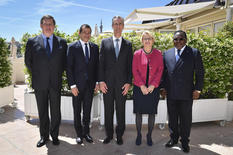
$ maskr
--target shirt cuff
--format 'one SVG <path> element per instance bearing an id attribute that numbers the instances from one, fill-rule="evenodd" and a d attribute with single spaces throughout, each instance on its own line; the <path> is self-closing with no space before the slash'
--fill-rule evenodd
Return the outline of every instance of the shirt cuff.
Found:
<path id="1" fill-rule="evenodd" d="M 76 87 L 76 85 L 73 85 L 69 87 L 71 88 L 71 89 Z"/>

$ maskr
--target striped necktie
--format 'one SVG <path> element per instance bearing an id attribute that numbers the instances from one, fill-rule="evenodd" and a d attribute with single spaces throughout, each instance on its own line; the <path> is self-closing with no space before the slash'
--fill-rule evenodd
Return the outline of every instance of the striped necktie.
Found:
<path id="1" fill-rule="evenodd" d="M 176 59 L 176 63 L 180 58 L 180 51 L 182 50 L 178 49 L 177 52 Z"/>

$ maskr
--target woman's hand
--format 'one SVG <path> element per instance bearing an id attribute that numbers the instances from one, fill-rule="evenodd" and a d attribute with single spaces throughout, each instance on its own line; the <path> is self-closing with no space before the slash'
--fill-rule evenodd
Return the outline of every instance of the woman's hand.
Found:
<path id="1" fill-rule="evenodd" d="M 147 95 L 149 92 L 148 93 L 148 89 L 145 85 L 141 85 L 143 86 L 140 86 L 141 92 L 142 90 L 143 95 Z"/>
<path id="2" fill-rule="evenodd" d="M 148 93 L 152 93 L 155 87 L 156 86 L 150 85 L 148 88 Z"/>

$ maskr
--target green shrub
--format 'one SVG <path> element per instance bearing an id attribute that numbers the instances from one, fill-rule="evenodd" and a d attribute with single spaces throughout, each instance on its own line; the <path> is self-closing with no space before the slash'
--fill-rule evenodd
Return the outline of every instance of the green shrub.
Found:
<path id="1" fill-rule="evenodd" d="M 8 46 L 5 41 L 5 39 L 1 38 L 0 39 L 0 88 L 1 88 L 11 85 L 11 73 L 12 75 L 11 63 L 9 59 L 10 50 L 9 52 L 8 47 Z"/>
<path id="2" fill-rule="evenodd" d="M 224 55 L 228 58 L 226 58 L 228 61 L 224 63 L 228 66 L 229 71 L 228 69 L 227 72 L 229 72 L 229 82 L 230 82 L 228 86 L 229 86 L 228 97 L 229 100 L 233 100 L 233 61 L 232 57 L 233 53 L 232 47 L 233 49 L 232 43 L 233 45 L 233 23 L 232 21 L 228 21 L 230 22 L 227 22 L 219 33 L 218 32 L 217 38 L 227 46 L 223 46 L 225 47 L 227 51 L 225 52 L 228 52 L 227 55 Z"/>
<path id="3" fill-rule="evenodd" d="M 230 75 L 232 75 L 232 67 L 230 67 L 230 64 L 233 59 L 231 50 L 232 51 L 233 50 L 230 42 L 222 42 L 218 39 L 216 38 L 212 38 L 202 34 L 200 34 L 197 36 L 189 35 L 190 40 L 188 44 L 193 47 L 199 49 L 201 52 L 202 57 L 205 70 L 204 87 L 202 91 L 202 98 L 223 98 L 228 91 L 229 93 L 230 79 Z"/>
<path id="4" fill-rule="evenodd" d="M 188 38 L 188 45 L 195 48 L 199 49 L 201 53 L 205 70 L 204 86 L 201 97 L 204 98 L 224 98 L 226 93 L 229 93 L 229 98 L 231 95 L 233 99 L 232 91 L 233 87 L 233 35 L 233 26 L 232 22 L 228 22 L 223 28 L 218 34 L 218 35 L 214 37 L 210 37 L 204 34 L 205 33 L 200 33 L 197 35 L 190 33 L 187 34 Z M 173 47 L 173 43 L 172 38 L 173 34 L 166 34 L 154 33 L 155 40 L 154 47 L 162 51 L 162 52 L 168 49 Z M 133 52 L 142 47 L 141 40 L 140 42 L 141 33 L 137 33 L 133 31 L 134 32 L 124 33 L 122 36 L 132 42 Z M 66 39 L 68 43 L 70 43 L 79 39 L 78 30 L 72 35 L 66 35 L 65 33 L 59 32 L 56 28 L 55 34 L 62 37 Z M 112 34 L 103 34 L 96 37 L 92 37 L 90 40 L 100 46 L 102 39 L 112 36 Z M 22 41 L 23 44 L 22 49 L 25 50 L 26 40 L 30 37 L 36 35 L 30 35 L 26 33 L 23 37 Z M 67 91 L 69 89 L 67 83 L 65 74 L 63 74 L 63 91 Z M 128 98 L 132 98 L 132 87 L 127 96 Z M 30 81 L 31 76 L 29 76 L 28 80 L 30 85 Z"/>

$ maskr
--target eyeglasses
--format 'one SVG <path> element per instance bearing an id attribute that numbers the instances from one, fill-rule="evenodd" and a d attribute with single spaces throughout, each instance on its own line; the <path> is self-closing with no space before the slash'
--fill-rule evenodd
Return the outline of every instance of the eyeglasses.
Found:
<path id="1" fill-rule="evenodd" d="M 113 23 L 114 26 L 118 26 L 123 25 L 123 23 Z"/>
<path id="2" fill-rule="evenodd" d="M 175 38 L 172 40 L 177 41 L 182 41 L 186 39 L 182 38 Z"/>
<path id="3" fill-rule="evenodd" d="M 151 38 L 143 38 L 143 40 L 147 41 L 151 41 L 153 39 Z"/>
<path id="4" fill-rule="evenodd" d="M 54 26 L 54 24 L 48 23 L 50 24 L 46 23 L 44 23 L 41 25 L 48 26 Z"/>

